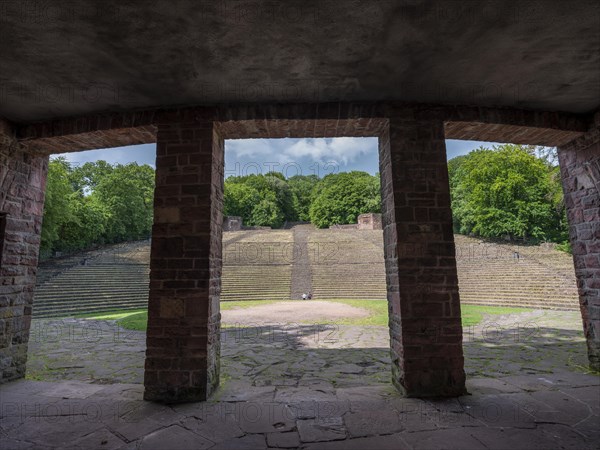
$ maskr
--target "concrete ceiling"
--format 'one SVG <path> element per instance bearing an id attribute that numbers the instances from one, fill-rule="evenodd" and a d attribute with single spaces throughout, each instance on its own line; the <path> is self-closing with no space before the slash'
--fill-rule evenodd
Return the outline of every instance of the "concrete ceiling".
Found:
<path id="1" fill-rule="evenodd" d="M 22 123 L 98 112 L 167 106 L 243 102 L 397 101 L 513 107 L 540 110 L 587 113 L 600 108 L 600 2 L 592 1 L 541 0 L 537 1 L 348 1 L 334 0 L 275 2 L 239 1 L 117 1 L 75 0 L 70 2 L 0 1 L 0 116 Z"/>

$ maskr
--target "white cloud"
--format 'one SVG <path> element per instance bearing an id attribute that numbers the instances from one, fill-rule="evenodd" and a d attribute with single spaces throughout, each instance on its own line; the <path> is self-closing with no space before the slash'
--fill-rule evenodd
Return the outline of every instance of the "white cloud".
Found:
<path id="1" fill-rule="evenodd" d="M 373 152 L 373 147 L 376 147 L 375 139 L 341 137 L 326 139 L 264 139 L 236 140 L 226 141 L 226 152 L 231 152 L 235 158 L 269 158 L 282 163 L 294 162 L 304 159 L 325 163 L 333 161 L 343 164 L 351 163 L 361 156 Z"/>
<path id="2" fill-rule="evenodd" d="M 373 147 L 376 146 L 376 138 L 361 138 L 339 137 L 340 138 L 320 139 L 302 139 L 286 149 L 285 153 L 294 159 L 305 157 L 322 163 L 333 162 L 344 165 L 348 164 L 353 162 L 362 156 L 373 152 Z"/>
<path id="3" fill-rule="evenodd" d="M 242 139 L 238 140 L 226 140 L 226 152 L 234 155 L 238 158 L 255 158 L 257 157 L 262 158 L 277 155 L 276 144 L 276 140 L 270 139 Z"/>

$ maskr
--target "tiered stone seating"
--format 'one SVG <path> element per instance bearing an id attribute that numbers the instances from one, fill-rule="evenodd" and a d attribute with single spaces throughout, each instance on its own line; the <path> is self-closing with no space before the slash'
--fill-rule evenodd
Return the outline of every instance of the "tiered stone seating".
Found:
<path id="1" fill-rule="evenodd" d="M 263 230 L 227 232 L 223 236 L 224 260 L 221 301 L 244 300 L 289 300 L 291 295 L 292 266 L 301 258 L 309 259 L 313 299 L 386 299 L 382 230 L 329 229 L 325 230 L 308 229 L 308 255 L 298 254 L 293 230 Z M 461 303 L 560 309 L 578 309 L 578 299 L 572 257 L 546 246 L 525 246 L 506 243 L 492 244 L 477 239 L 456 235 L 457 262 Z M 120 245 L 51 263 L 45 263 L 40 266 L 34 304 L 34 316 L 41 317 L 147 307 L 148 293 L 149 241 Z M 84 257 L 88 258 L 88 265 L 78 264 Z"/>
<path id="2" fill-rule="evenodd" d="M 570 255 L 544 246 L 532 246 L 486 243 L 480 240 L 463 236 L 455 236 L 457 247 L 457 261 L 461 302 L 468 304 L 479 304 L 505 306 L 525 306 L 537 308 L 564 309 L 578 309 L 578 296 L 572 259 Z"/>
<path id="3" fill-rule="evenodd" d="M 309 255 L 311 260 L 313 295 L 315 299 L 386 299 L 386 285 L 382 238 L 382 230 L 327 229 L 327 230 L 314 230 L 309 237 Z"/>
<path id="4" fill-rule="evenodd" d="M 243 300 L 290 300 L 291 269 L 294 257 L 293 232 L 286 230 L 257 230 L 255 231 L 225 232 L 223 239 L 223 252 L 224 256 L 223 267 L 221 301 Z"/>
<path id="5" fill-rule="evenodd" d="M 108 247 L 105 251 L 87 252 L 81 256 L 44 264 L 40 267 L 34 302 L 34 317 L 48 317 L 127 309 L 147 308 L 149 276 L 149 241 Z M 293 232 L 285 230 L 263 231 L 224 232 L 224 265 L 222 277 L 222 301 L 243 300 L 290 300 L 291 265 L 293 261 Z M 88 257 L 88 265 L 79 265 L 84 257 Z"/>
<path id="6" fill-rule="evenodd" d="M 33 314 L 37 317 L 48 317 L 93 312 L 145 308 L 148 300 L 148 277 L 149 245 L 147 241 L 108 247 L 102 251 L 88 252 L 78 257 L 71 257 L 62 261 L 57 265 L 47 263 L 41 266 L 35 293 Z M 87 257 L 87 265 L 80 265 L 83 259 Z M 62 269 L 61 273 L 56 273 L 57 266 Z M 48 272 L 54 276 L 48 277 Z"/>

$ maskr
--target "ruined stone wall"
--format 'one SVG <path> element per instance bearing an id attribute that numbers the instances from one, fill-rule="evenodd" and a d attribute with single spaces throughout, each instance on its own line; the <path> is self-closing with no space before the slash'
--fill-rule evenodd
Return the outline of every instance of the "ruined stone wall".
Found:
<path id="1" fill-rule="evenodd" d="M 242 218 L 238 216 L 228 216 L 224 218 L 223 223 L 223 231 L 238 231 L 242 230 L 243 226 Z"/>
<path id="2" fill-rule="evenodd" d="M 44 194 L 48 164 L 48 157 L 34 156 L 23 151 L 14 138 L 14 131 L 8 123 L 0 121 L 0 212 L 3 217 L 0 232 L 1 253 L 0 270 L 0 383 L 25 376 L 25 372 L 33 296 L 37 267 L 43 212 Z"/>
<path id="3" fill-rule="evenodd" d="M 559 156 L 563 188 L 569 224 L 569 231 L 578 286 L 584 331 L 587 342 L 590 365 L 594 370 L 600 370 L 600 122 L 589 133 L 565 146 L 559 148 Z"/>
<path id="4" fill-rule="evenodd" d="M 358 230 L 382 230 L 382 221 L 381 214 L 371 213 L 367 214 L 362 214 L 358 216 L 357 225 Z"/>

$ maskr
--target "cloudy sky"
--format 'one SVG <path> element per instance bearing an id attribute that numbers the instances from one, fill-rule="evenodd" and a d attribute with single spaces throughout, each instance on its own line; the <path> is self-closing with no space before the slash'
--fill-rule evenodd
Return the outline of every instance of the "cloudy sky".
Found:
<path id="1" fill-rule="evenodd" d="M 320 176 L 341 171 L 360 170 L 373 174 L 378 172 L 377 138 L 344 138 L 310 139 L 263 139 L 227 140 L 225 144 L 225 176 L 244 175 L 255 173 L 265 173 L 271 170 L 281 171 L 285 176 L 316 174 Z M 122 147 L 64 154 L 70 162 L 78 164 L 102 159 L 108 162 L 125 164 L 133 161 L 143 164 L 155 165 L 155 144 Z M 481 146 L 490 147 L 498 143 L 471 141 L 446 140 L 448 159 L 465 154 Z"/>

